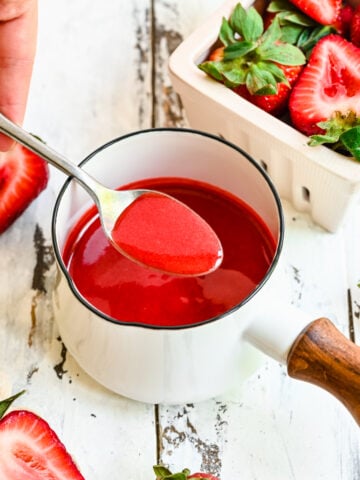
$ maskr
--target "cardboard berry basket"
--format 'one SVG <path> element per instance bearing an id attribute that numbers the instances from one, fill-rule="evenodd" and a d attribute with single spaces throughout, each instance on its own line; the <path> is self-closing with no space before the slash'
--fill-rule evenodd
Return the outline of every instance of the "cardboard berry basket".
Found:
<path id="1" fill-rule="evenodd" d="M 360 163 L 322 146 L 312 147 L 308 146 L 308 138 L 283 121 L 274 117 L 237 95 L 232 91 L 209 77 L 196 66 L 205 59 L 216 43 L 223 17 L 229 17 L 236 4 L 236 0 L 228 0 L 216 11 L 174 51 L 169 60 L 169 75 L 175 90 L 180 95 L 190 127 L 221 136 L 244 149 L 268 172 L 282 198 L 289 200 L 297 210 L 308 212 L 316 223 L 331 232 L 335 232 L 343 222 L 352 204 L 359 199 L 360 181 Z M 253 3 L 245 0 L 241 2 L 246 9 Z"/>

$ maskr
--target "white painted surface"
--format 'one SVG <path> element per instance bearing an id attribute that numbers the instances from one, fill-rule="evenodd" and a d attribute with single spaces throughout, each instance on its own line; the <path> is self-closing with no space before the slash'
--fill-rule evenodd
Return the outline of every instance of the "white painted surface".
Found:
<path id="1" fill-rule="evenodd" d="M 64 348 L 53 320 L 52 292 L 57 282 L 50 241 L 50 217 L 56 194 L 65 177 L 52 168 L 50 186 L 15 224 L 0 239 L 0 397 L 26 387 L 27 394 L 16 402 L 16 406 L 35 410 L 51 424 L 75 458 L 87 480 L 120 479 L 147 480 L 152 478 L 152 465 L 160 460 L 177 470 L 187 466 L 193 470 L 206 469 L 220 475 L 222 480 L 355 480 L 359 474 L 359 430 L 344 407 L 326 393 L 312 386 L 286 378 L 285 369 L 273 360 L 265 359 L 261 367 L 243 383 L 221 397 L 196 404 L 158 407 L 128 400 L 104 389 L 84 373 Z M 144 0 L 108 0 L 102 3 L 82 0 L 40 0 L 40 25 L 38 53 L 25 124 L 26 128 L 39 135 L 52 146 L 77 162 L 102 143 L 118 135 L 144 127 L 186 124 L 181 106 L 171 88 L 166 68 L 168 53 L 182 37 L 189 34 L 222 1 L 154 0 L 156 37 L 151 43 L 151 3 Z M 296 306 L 317 317 L 327 315 L 347 334 L 349 330 L 348 291 L 352 296 L 351 303 L 355 334 L 359 333 L 360 294 L 357 284 L 360 280 L 360 206 L 355 206 L 346 225 L 335 234 L 328 233 L 315 225 L 306 214 L 297 213 L 288 202 L 284 202 L 287 228 L 284 249 L 284 295 Z M 36 265 L 43 275 L 33 278 Z M 154 60 L 155 75 L 151 69 Z"/>

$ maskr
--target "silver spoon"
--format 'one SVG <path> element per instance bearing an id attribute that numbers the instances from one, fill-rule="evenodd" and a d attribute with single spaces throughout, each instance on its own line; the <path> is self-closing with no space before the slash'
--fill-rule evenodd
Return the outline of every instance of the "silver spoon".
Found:
<path id="1" fill-rule="evenodd" d="M 170 196 L 160 192 L 142 189 L 136 190 L 115 190 L 107 188 L 82 169 L 48 146 L 0 113 L 0 131 L 35 153 L 67 175 L 72 177 L 87 191 L 94 201 L 99 213 L 103 229 L 111 244 L 125 256 L 136 262 L 156 269 L 166 273 L 190 276 L 195 276 L 207 274 L 216 269 L 221 263 L 223 256 L 222 246 L 217 236 L 210 226 L 188 207 Z M 212 240 L 214 247 L 214 255 L 211 261 L 211 265 L 199 262 L 194 251 L 194 259 L 186 257 L 186 270 L 180 264 L 174 256 L 176 252 L 170 254 L 168 265 L 164 258 L 159 263 L 159 258 L 164 256 L 156 252 L 158 258 L 150 251 L 136 255 L 136 248 L 126 248 L 123 243 L 119 241 L 119 234 L 116 234 L 116 227 L 120 222 L 125 210 L 137 200 L 149 194 L 163 199 L 167 199 L 175 206 L 186 209 L 188 218 L 190 212 L 194 219 L 195 235 L 204 233 Z M 193 260 L 194 266 L 190 265 Z"/>

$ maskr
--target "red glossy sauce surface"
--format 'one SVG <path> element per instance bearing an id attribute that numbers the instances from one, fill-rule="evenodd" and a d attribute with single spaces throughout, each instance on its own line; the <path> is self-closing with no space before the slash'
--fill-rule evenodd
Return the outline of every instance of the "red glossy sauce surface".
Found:
<path id="1" fill-rule="evenodd" d="M 111 233 L 112 239 L 122 252 L 131 259 L 149 267 L 172 274 L 183 275 L 199 275 L 208 273 L 216 268 L 221 262 L 223 254 L 221 243 L 215 233 L 203 219 L 186 205 L 169 196 L 150 191 L 142 195 L 126 208 L 117 221 Z"/>
<path id="2" fill-rule="evenodd" d="M 158 190 L 173 196 L 186 204 L 207 221 L 217 234 L 223 247 L 224 257 L 220 267 L 210 274 L 197 277 L 182 277 L 163 274 L 139 265 L 123 256 L 110 245 L 103 232 L 95 208 L 86 213 L 74 227 L 68 237 L 63 254 L 63 259 L 78 290 L 85 299 L 102 312 L 120 321 L 163 326 L 176 326 L 194 324 L 201 322 L 223 313 L 236 306 L 252 292 L 264 277 L 273 259 L 276 249 L 276 241 L 260 217 L 245 203 L 233 196 L 212 186 L 191 180 L 175 179 L 170 178 L 146 180 L 125 186 L 128 188 L 142 188 Z"/>

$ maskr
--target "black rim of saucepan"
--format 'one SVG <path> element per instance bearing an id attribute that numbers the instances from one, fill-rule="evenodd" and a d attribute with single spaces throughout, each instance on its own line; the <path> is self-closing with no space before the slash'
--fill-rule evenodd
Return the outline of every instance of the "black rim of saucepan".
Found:
<path id="1" fill-rule="evenodd" d="M 279 236 L 277 248 L 272 263 L 263 279 L 251 293 L 238 304 L 225 312 L 219 315 L 194 324 L 169 326 L 160 326 L 135 322 L 122 321 L 111 317 L 105 314 L 89 303 L 78 291 L 71 278 L 63 261 L 56 237 L 56 226 L 59 207 L 63 196 L 72 181 L 72 177 L 69 177 L 62 186 L 56 200 L 52 217 L 51 230 L 53 247 L 58 264 L 66 278 L 71 290 L 78 300 L 87 308 L 98 316 L 109 322 L 123 326 L 136 326 L 150 329 L 169 330 L 175 330 L 193 328 L 219 320 L 237 310 L 251 299 L 265 284 L 272 274 L 279 260 L 283 244 L 284 236 L 284 220 L 280 197 L 271 180 L 263 168 L 246 152 L 241 148 L 219 136 L 214 135 L 209 133 L 189 128 L 152 128 L 135 131 L 116 138 L 99 147 L 84 159 L 79 165 L 83 166 L 96 155 L 101 151 L 114 144 L 133 136 L 157 132 L 178 132 L 182 134 L 188 134 L 204 136 L 223 143 L 237 151 L 247 159 L 259 172 L 265 180 L 273 195 L 276 203 L 279 219 Z"/>

